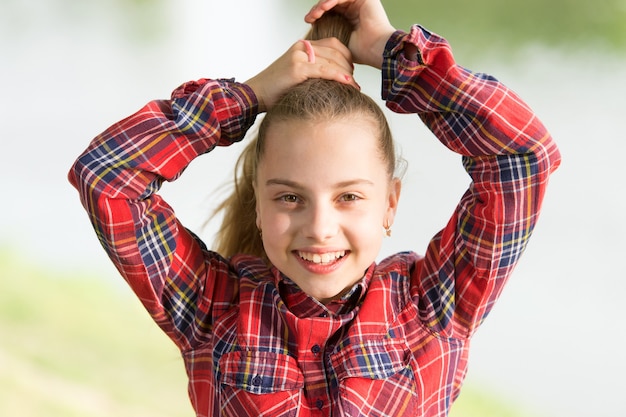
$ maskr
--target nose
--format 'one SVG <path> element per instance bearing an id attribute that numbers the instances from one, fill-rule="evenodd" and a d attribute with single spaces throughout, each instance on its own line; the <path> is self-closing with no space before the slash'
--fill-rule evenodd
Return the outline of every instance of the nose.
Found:
<path id="1" fill-rule="evenodd" d="M 331 203 L 316 202 L 311 204 L 307 210 L 307 216 L 305 216 L 303 230 L 306 237 L 317 242 L 323 242 L 336 235 L 339 229 L 339 214 Z"/>

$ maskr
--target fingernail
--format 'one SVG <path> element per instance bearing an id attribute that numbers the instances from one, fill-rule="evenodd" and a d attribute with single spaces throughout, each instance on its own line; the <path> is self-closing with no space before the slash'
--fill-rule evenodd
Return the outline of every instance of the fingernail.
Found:
<path id="1" fill-rule="evenodd" d="M 360 90 L 361 90 L 361 87 L 352 76 L 346 74 L 345 76 L 344 74 L 345 79 L 347 82 L 352 83 Z"/>

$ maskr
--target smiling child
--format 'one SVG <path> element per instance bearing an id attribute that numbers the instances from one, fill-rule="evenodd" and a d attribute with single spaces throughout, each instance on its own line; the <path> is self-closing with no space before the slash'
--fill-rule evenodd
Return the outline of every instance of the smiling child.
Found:
<path id="1" fill-rule="evenodd" d="M 295 42 L 284 55 L 245 83 L 224 79 L 203 79 L 182 84 L 168 100 L 153 101 L 96 137 L 73 166 L 69 176 L 108 255 L 157 323 L 180 348 L 189 378 L 189 395 L 197 416 L 446 416 L 466 374 L 469 340 L 492 308 L 527 243 L 537 220 L 549 177 L 560 163 L 559 151 L 543 124 L 517 95 L 491 76 L 472 72 L 456 64 L 447 41 L 416 24 L 407 34 L 392 27 L 379 0 L 324 0 L 314 6 L 304 19 L 315 27 L 309 40 Z M 397 253 L 376 264 L 381 244 L 393 224 L 401 192 L 392 137 L 383 113 L 372 99 L 361 93 L 352 75 L 354 62 L 381 69 L 383 99 L 393 112 L 417 114 L 444 146 L 461 155 L 472 182 L 449 220 L 420 255 L 412 251 Z M 259 113 L 266 113 L 257 136 L 249 142 L 240 159 L 237 182 L 232 195 L 220 206 L 225 215 L 219 238 L 212 250 L 178 221 L 172 208 L 157 193 L 162 182 L 176 180 L 193 159 L 242 140 Z"/>

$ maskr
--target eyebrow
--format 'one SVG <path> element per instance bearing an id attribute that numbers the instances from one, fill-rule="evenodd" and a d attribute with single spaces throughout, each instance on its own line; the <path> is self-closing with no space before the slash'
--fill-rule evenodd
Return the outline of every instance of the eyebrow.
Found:
<path id="1" fill-rule="evenodd" d="M 266 181 L 266 186 L 280 186 L 280 185 L 298 189 L 303 189 L 307 187 L 297 182 L 291 180 L 278 178 L 274 178 Z M 336 188 L 343 188 L 356 185 L 364 185 L 373 186 L 374 184 L 371 180 L 357 178 L 357 179 L 348 180 L 339 182 L 333 185 Z"/>

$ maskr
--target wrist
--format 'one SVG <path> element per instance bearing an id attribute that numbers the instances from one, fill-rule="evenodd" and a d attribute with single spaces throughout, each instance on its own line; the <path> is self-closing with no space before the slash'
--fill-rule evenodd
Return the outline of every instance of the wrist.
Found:
<path id="1" fill-rule="evenodd" d="M 267 107 L 265 101 L 263 97 L 263 91 L 260 85 L 257 81 L 256 76 L 244 82 L 249 88 L 250 88 L 256 97 L 258 105 L 258 109 L 259 113 L 267 111 Z"/>
<path id="2" fill-rule="evenodd" d="M 369 56 L 366 63 L 365 61 L 364 63 L 375 68 L 380 69 L 382 68 L 384 53 L 387 43 L 389 39 L 395 32 L 395 28 L 391 27 L 385 31 L 380 34 L 377 38 L 375 42 L 372 43 L 369 49 Z"/>

